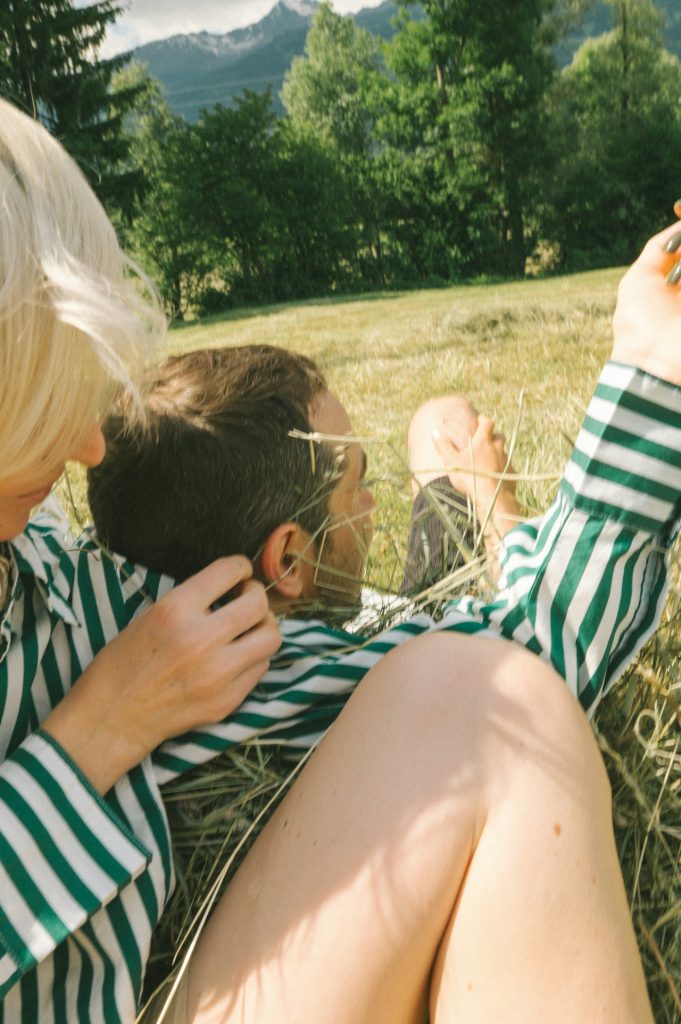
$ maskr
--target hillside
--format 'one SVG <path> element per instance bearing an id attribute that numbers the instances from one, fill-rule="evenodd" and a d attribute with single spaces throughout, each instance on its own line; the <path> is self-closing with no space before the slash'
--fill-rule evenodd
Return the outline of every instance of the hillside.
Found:
<path id="1" fill-rule="evenodd" d="M 302 54 L 309 25 L 319 4 L 317 0 L 279 0 L 270 12 L 254 25 L 224 34 L 204 32 L 175 36 L 139 47 L 134 52 L 134 58 L 146 64 L 151 74 L 162 82 L 172 109 L 193 122 L 201 109 L 219 103 L 227 104 L 245 88 L 260 92 L 271 85 L 275 110 L 283 112 L 279 95 L 285 74 L 295 56 Z M 610 28 L 610 11 L 604 3 L 597 1 L 584 16 L 581 22 L 555 50 L 559 66 L 569 63 L 574 53 L 586 38 L 599 35 Z M 389 39 L 394 33 L 392 22 L 397 9 L 392 0 L 387 0 L 378 7 L 361 11 L 354 16 L 355 23 L 382 38 Z M 655 0 L 666 19 L 665 41 L 669 50 L 681 58 L 681 7 L 678 0 Z"/>

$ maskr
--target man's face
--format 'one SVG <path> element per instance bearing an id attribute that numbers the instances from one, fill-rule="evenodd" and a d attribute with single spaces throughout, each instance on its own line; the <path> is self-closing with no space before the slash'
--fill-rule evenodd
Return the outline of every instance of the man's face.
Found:
<path id="1" fill-rule="evenodd" d="M 338 454 L 342 474 L 329 499 L 329 511 L 331 522 L 317 546 L 315 588 L 331 606 L 335 596 L 339 606 L 347 606 L 348 602 L 356 603 L 363 585 L 366 559 L 373 535 L 372 515 L 376 505 L 373 497 L 365 485 L 366 455 L 360 444 L 353 439 L 349 417 L 341 402 L 329 391 L 324 391 L 316 398 L 310 411 L 310 421 L 312 429 L 330 438 L 324 442 Z"/>

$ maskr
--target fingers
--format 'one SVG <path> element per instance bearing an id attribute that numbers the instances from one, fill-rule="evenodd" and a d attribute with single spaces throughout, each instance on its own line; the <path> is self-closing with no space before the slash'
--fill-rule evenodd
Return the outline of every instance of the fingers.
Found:
<path id="1" fill-rule="evenodd" d="M 476 438 L 490 444 L 493 442 L 494 436 L 494 420 L 490 417 L 483 414 L 478 415 L 478 423 L 474 438 L 474 442 Z"/>
<path id="2" fill-rule="evenodd" d="M 198 573 L 181 584 L 173 591 L 173 595 L 181 595 L 178 599 L 192 606 L 199 606 L 206 611 L 216 601 L 222 597 L 241 582 L 250 579 L 253 570 L 250 561 L 243 556 L 237 555 L 217 560 Z"/>
<path id="3" fill-rule="evenodd" d="M 263 585 L 252 580 L 245 583 L 239 596 L 229 601 L 223 606 L 211 614 L 210 621 L 211 629 L 217 630 L 223 643 L 227 644 L 251 630 L 255 627 L 268 621 L 269 607 L 267 596 Z M 278 645 L 266 655 L 277 649 Z"/>

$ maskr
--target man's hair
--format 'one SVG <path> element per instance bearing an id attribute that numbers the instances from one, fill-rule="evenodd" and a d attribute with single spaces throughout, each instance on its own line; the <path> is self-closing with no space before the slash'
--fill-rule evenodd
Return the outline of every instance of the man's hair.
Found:
<path id="1" fill-rule="evenodd" d="M 330 446 L 289 436 L 292 429 L 310 433 L 309 411 L 317 396 L 327 388 L 324 378 L 311 359 L 266 345 L 196 351 L 171 358 L 149 373 L 143 383 L 146 423 L 128 415 L 128 400 L 124 394 L 102 425 L 107 447 L 103 463 L 88 472 L 88 495 L 95 525 L 101 542 L 133 561 L 183 580 L 218 557 L 241 552 L 253 559 L 271 532 L 283 522 L 296 521 L 314 537 L 322 531 L 328 519 L 328 499 L 341 471 Z"/>

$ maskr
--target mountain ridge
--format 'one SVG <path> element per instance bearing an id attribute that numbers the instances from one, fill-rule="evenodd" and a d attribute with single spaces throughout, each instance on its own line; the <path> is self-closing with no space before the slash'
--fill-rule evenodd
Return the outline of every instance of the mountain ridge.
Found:
<path id="1" fill-rule="evenodd" d="M 163 84 L 171 108 L 191 121 L 196 120 L 201 109 L 220 103 L 227 105 L 246 88 L 259 92 L 271 86 L 274 108 L 279 113 L 284 112 L 279 95 L 285 75 L 294 57 L 303 54 L 306 36 L 313 16 L 320 5 L 319 0 L 280 0 L 258 23 L 225 33 L 203 32 L 175 35 L 136 48 L 131 56 L 148 66 L 149 72 Z M 607 30 L 610 24 L 608 7 L 600 1 L 587 13 L 582 21 L 555 49 L 559 66 L 567 65 L 584 39 Z M 391 23 L 398 9 L 393 0 L 385 0 L 379 6 L 362 10 L 351 16 L 357 25 L 384 39 L 391 39 L 395 31 Z M 681 58 L 681 10 L 677 10 L 678 0 L 655 0 L 655 5 L 666 17 L 665 43 L 672 53 Z"/>

